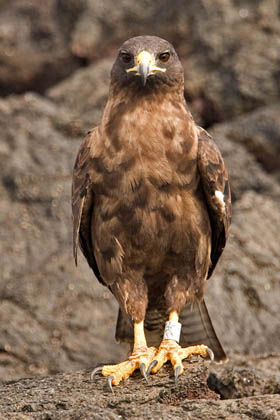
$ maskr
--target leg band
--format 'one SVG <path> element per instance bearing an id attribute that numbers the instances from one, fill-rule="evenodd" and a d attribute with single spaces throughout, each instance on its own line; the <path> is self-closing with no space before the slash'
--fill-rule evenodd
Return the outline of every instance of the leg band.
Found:
<path id="1" fill-rule="evenodd" d="M 165 327 L 163 339 L 171 339 L 177 341 L 178 343 L 180 339 L 181 327 L 181 323 L 174 321 L 168 321 L 165 323 Z"/>

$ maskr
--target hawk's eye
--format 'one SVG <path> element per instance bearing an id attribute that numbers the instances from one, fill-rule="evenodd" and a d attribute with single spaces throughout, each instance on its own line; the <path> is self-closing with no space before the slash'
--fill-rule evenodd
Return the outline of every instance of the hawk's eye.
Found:
<path id="1" fill-rule="evenodd" d="M 123 51 L 122 53 L 121 51 L 121 57 L 122 61 L 126 64 L 130 63 L 132 61 L 132 57 L 131 54 L 128 53 Z"/>
<path id="2" fill-rule="evenodd" d="M 160 61 L 165 62 L 167 62 L 168 61 L 170 57 L 170 53 L 168 52 L 163 52 L 165 53 L 161 53 L 159 56 Z"/>

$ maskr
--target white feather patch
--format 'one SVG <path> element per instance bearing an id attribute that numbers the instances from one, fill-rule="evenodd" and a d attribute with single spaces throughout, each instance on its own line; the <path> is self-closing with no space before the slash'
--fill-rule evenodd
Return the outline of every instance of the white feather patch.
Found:
<path id="1" fill-rule="evenodd" d="M 218 201 L 219 204 L 223 211 L 225 211 L 225 208 L 224 195 L 221 191 L 217 190 L 215 192 L 215 196 Z"/>

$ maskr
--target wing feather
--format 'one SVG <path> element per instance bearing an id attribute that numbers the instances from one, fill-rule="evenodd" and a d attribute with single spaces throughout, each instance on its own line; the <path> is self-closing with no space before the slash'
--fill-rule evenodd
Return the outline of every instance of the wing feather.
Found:
<path id="1" fill-rule="evenodd" d="M 217 146 L 209 134 L 198 126 L 198 168 L 205 197 L 211 222 L 212 233 L 211 246 L 211 266 L 208 273 L 208 278 L 211 276 L 218 261 L 224 249 L 228 236 L 231 219 L 231 196 L 227 170 L 221 154 Z"/>
<path id="2" fill-rule="evenodd" d="M 97 130 L 90 132 L 81 145 L 78 153 L 74 167 L 72 185 L 72 207 L 73 229 L 73 253 L 76 265 L 77 265 L 77 250 L 79 245 L 84 255 L 98 280 L 103 283 L 95 258 L 93 250 L 93 246 L 91 232 L 91 224 L 92 214 L 94 211 L 94 193 L 91 184 L 90 173 L 92 162 L 90 154 L 91 147 L 94 145 L 95 138 L 97 134 Z"/>

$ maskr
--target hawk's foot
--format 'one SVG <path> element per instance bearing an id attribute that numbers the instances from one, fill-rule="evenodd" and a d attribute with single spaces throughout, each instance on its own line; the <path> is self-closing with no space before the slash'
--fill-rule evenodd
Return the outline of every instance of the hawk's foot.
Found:
<path id="1" fill-rule="evenodd" d="M 98 368 L 93 371 L 91 376 L 93 377 L 97 371 L 101 371 L 102 375 L 108 377 L 108 383 L 112 392 L 112 385 L 117 385 L 123 380 L 127 379 L 136 369 L 140 369 L 142 375 L 147 381 L 147 371 L 149 367 L 157 352 L 157 349 L 154 347 L 144 347 L 134 350 L 130 357 L 125 361 L 115 365 L 105 365 L 102 367 Z"/>
<path id="2" fill-rule="evenodd" d="M 182 361 L 188 357 L 193 354 L 197 354 L 206 357 L 208 356 L 213 362 L 214 358 L 214 355 L 211 349 L 204 345 L 199 345 L 182 348 L 176 341 L 168 339 L 164 339 L 161 343 L 158 351 L 151 364 L 149 368 L 148 373 L 156 373 L 169 359 L 174 369 L 175 381 L 177 380 L 178 376 L 182 374 L 184 370 L 183 366 Z"/>

